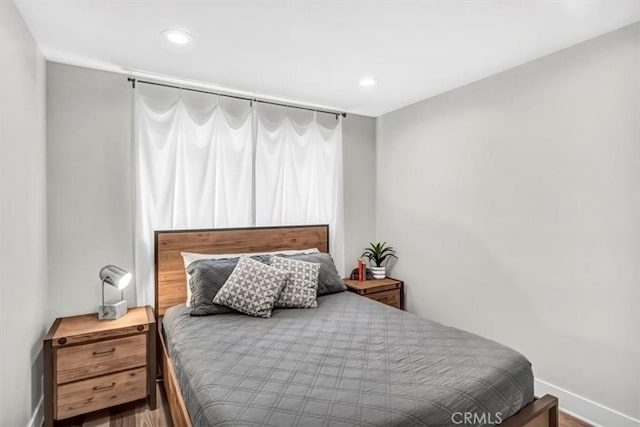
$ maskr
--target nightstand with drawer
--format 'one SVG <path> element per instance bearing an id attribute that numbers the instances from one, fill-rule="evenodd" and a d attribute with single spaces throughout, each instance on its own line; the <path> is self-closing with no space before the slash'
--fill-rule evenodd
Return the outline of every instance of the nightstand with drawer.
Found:
<path id="1" fill-rule="evenodd" d="M 130 310 L 126 315 L 116 320 L 99 320 L 96 314 L 69 317 L 56 319 L 44 341 L 45 401 L 45 427 L 53 426 L 56 421 L 148 397 L 149 409 L 155 409 L 156 403 L 155 385 L 156 367 L 156 327 L 154 314 L 151 307 L 139 307 Z"/>
<path id="2" fill-rule="evenodd" d="M 344 282 L 348 289 L 350 291 L 371 299 L 375 300 L 390 306 L 404 310 L 404 284 L 402 281 L 390 278 L 378 279 L 361 281 L 349 279 L 345 279 Z"/>

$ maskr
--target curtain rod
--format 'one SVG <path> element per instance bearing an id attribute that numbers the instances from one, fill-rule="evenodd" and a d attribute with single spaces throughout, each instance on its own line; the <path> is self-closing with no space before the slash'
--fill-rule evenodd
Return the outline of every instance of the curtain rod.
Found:
<path id="1" fill-rule="evenodd" d="M 252 98 L 234 95 L 191 88 L 144 80 L 137 79 L 132 77 L 128 77 L 127 80 L 132 83 L 132 88 L 135 88 L 137 83 L 140 83 L 165 87 L 196 92 L 214 95 L 247 101 L 266 104 L 311 111 L 328 114 L 336 115 L 336 119 L 339 116 L 345 117 L 348 115 L 344 112 L 323 110 L 300 106 L 281 103 L 256 98 Z"/>

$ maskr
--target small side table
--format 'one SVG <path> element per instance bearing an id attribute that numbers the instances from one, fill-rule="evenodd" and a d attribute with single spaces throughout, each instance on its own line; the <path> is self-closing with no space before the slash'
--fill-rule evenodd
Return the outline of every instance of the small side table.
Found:
<path id="1" fill-rule="evenodd" d="M 358 281 L 359 280 L 345 279 L 344 281 L 349 291 L 356 293 L 363 296 L 380 302 L 399 309 L 404 310 L 404 282 L 393 278 L 384 278 L 386 279 Z"/>
<path id="2" fill-rule="evenodd" d="M 52 427 L 56 421 L 144 398 L 148 399 L 149 409 L 156 409 L 155 381 L 156 377 L 156 321 L 152 308 L 148 306 L 130 309 L 127 314 L 116 320 L 98 320 L 97 313 L 56 319 L 44 341 L 44 351 L 45 427 Z"/>

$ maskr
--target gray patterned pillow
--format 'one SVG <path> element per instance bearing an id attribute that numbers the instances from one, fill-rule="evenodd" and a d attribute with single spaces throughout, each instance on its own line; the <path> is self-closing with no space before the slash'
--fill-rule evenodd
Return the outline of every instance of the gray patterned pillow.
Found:
<path id="1" fill-rule="evenodd" d="M 275 303 L 275 307 L 287 307 L 292 308 L 296 307 L 303 308 L 314 308 L 318 306 L 316 300 L 318 284 L 318 277 L 321 265 L 316 263 L 283 258 L 274 255 L 271 259 L 271 266 L 290 274 L 283 289 Z"/>
<path id="2" fill-rule="evenodd" d="M 322 264 L 321 265 L 318 281 L 318 287 L 317 296 L 321 296 L 333 293 L 341 292 L 347 289 L 335 266 L 333 259 L 329 253 L 311 253 L 309 254 L 279 255 L 285 258 Z"/>
<path id="3" fill-rule="evenodd" d="M 226 283 L 239 261 L 240 257 L 233 258 L 213 259 L 203 259 L 194 261 L 188 265 L 186 272 L 191 276 L 189 283 L 189 287 L 191 291 L 190 308 L 190 316 L 201 316 L 228 313 L 234 311 L 226 306 L 214 304 L 213 299 L 222 286 Z M 261 256 L 253 256 L 250 258 L 266 263 L 266 260 Z"/>
<path id="4" fill-rule="evenodd" d="M 252 316 L 261 317 L 270 317 L 274 304 L 286 282 L 288 273 L 247 257 L 242 257 L 226 282 L 213 298 L 213 303 L 223 305 Z"/>

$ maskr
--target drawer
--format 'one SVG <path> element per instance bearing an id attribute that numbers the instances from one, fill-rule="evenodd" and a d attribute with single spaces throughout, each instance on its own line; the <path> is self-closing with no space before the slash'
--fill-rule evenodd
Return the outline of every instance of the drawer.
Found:
<path id="1" fill-rule="evenodd" d="M 57 348 L 56 353 L 56 378 L 57 384 L 61 384 L 142 366 L 147 364 L 147 334 L 141 334 L 128 337 L 96 342 L 82 345 Z"/>
<path id="2" fill-rule="evenodd" d="M 396 282 L 393 283 L 377 286 L 374 288 L 365 289 L 359 292 L 360 294 L 365 295 L 387 291 L 398 289 L 400 288 L 400 283 Z"/>
<path id="3" fill-rule="evenodd" d="M 366 297 L 397 308 L 400 308 L 400 294 L 399 290 L 390 290 L 386 291 L 368 294 Z"/>
<path id="4" fill-rule="evenodd" d="M 63 385 L 57 387 L 57 414 L 56 419 L 63 419 L 143 398 L 147 396 L 147 369 L 143 367 L 130 370 Z"/>

